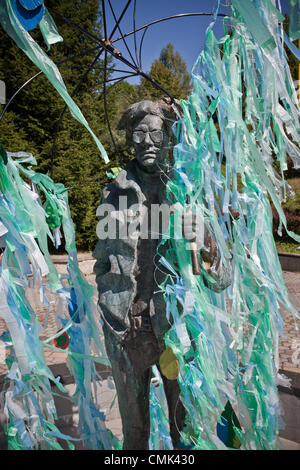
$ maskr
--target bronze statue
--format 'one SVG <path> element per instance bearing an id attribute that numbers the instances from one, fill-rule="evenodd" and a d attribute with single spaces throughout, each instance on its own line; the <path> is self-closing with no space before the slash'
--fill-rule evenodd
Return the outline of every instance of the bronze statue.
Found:
<path id="1" fill-rule="evenodd" d="M 165 348 L 164 337 L 170 326 L 166 316 L 166 308 L 163 296 L 157 287 L 163 280 L 164 274 L 155 268 L 158 259 L 157 250 L 160 238 L 151 228 L 151 208 L 166 204 L 164 175 L 166 170 L 165 163 L 167 153 L 172 143 L 172 126 L 176 117 L 171 105 L 168 101 L 162 99 L 155 102 L 143 101 L 130 106 L 121 119 L 118 128 L 126 131 L 127 141 L 133 145 L 136 157 L 118 174 L 113 183 L 104 188 L 100 205 L 97 212 L 100 222 L 104 220 L 104 210 L 109 212 L 109 208 L 113 209 L 109 215 L 111 224 L 105 238 L 102 232 L 93 254 L 97 261 L 94 268 L 99 294 L 99 304 L 107 353 L 111 363 L 114 381 L 116 386 L 123 430 L 123 449 L 130 450 L 148 449 L 150 429 L 149 408 L 149 391 L 152 365 L 157 365 L 159 371 L 159 359 Z M 171 438 L 175 448 L 180 439 L 180 432 L 183 428 L 186 412 L 180 400 L 180 389 L 176 380 L 169 380 L 162 375 L 168 406 Z M 204 251 L 213 264 L 212 275 L 221 282 L 221 290 L 230 283 L 224 274 L 215 244 L 206 235 Z M 189 232 L 193 231 L 193 224 L 191 220 L 185 231 L 185 238 L 191 237 Z M 133 226 L 134 231 L 126 230 Z M 164 245 L 159 254 L 163 254 Z"/>

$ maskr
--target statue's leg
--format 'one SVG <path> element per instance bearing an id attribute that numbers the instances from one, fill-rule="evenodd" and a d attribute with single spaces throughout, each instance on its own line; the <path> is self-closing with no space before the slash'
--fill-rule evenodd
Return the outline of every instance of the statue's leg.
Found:
<path id="1" fill-rule="evenodd" d="M 163 382 L 166 397 L 168 406 L 170 429 L 170 434 L 174 448 L 180 440 L 181 435 L 180 433 L 183 429 L 185 422 L 186 411 L 180 399 L 180 388 L 177 380 L 169 380 L 162 374 L 160 370 L 159 365 L 157 365 L 161 375 Z"/>
<path id="2" fill-rule="evenodd" d="M 137 351 L 134 355 L 128 353 L 126 349 L 113 335 L 104 325 L 103 329 L 105 337 L 106 350 L 112 366 L 112 372 L 117 392 L 120 413 L 122 421 L 123 435 L 123 450 L 147 450 L 149 445 L 150 425 L 149 400 L 149 393 L 151 374 L 151 368 L 142 369 L 141 364 L 143 361 L 143 355 Z M 137 358 L 134 361 L 133 357 Z"/>

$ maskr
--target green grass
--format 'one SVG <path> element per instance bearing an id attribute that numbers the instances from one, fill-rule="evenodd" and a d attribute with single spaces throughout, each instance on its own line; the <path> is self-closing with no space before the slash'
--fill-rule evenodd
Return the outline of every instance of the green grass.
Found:
<path id="1" fill-rule="evenodd" d="M 300 245 L 299 243 L 294 242 L 276 242 L 276 244 L 277 252 L 286 253 L 292 253 L 299 254 L 300 256 L 300 248 L 298 251 L 297 249 Z"/>

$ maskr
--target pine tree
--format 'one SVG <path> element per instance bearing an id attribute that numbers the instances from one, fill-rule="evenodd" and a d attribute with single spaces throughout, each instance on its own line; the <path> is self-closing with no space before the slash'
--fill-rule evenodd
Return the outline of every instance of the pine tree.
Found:
<path id="1" fill-rule="evenodd" d="M 188 98 L 191 88 L 190 79 L 185 62 L 179 53 L 174 50 L 174 46 L 170 42 L 161 51 L 159 59 L 153 61 L 149 74 L 155 80 L 174 97 L 178 99 Z M 142 78 L 140 87 L 141 89 L 141 94 L 144 94 L 144 99 L 156 99 L 161 97 L 163 93 L 157 89 L 146 79 Z"/>
<path id="2" fill-rule="evenodd" d="M 162 64 L 166 66 L 168 70 L 170 70 L 173 74 L 178 80 L 183 94 L 184 96 L 188 96 L 191 90 L 191 79 L 190 75 L 187 71 L 186 63 L 178 52 L 174 50 L 174 46 L 169 42 L 161 51 L 159 59 Z"/>

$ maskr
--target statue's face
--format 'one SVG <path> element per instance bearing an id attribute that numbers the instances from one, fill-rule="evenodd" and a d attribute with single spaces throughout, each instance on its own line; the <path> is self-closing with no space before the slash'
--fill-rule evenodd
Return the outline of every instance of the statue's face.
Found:
<path id="1" fill-rule="evenodd" d="M 164 127 L 163 120 L 158 116 L 148 114 L 134 125 L 132 136 L 133 144 L 135 151 L 136 157 L 140 165 L 145 171 L 152 172 L 157 170 L 157 165 L 164 157 L 167 151 L 168 138 Z"/>

